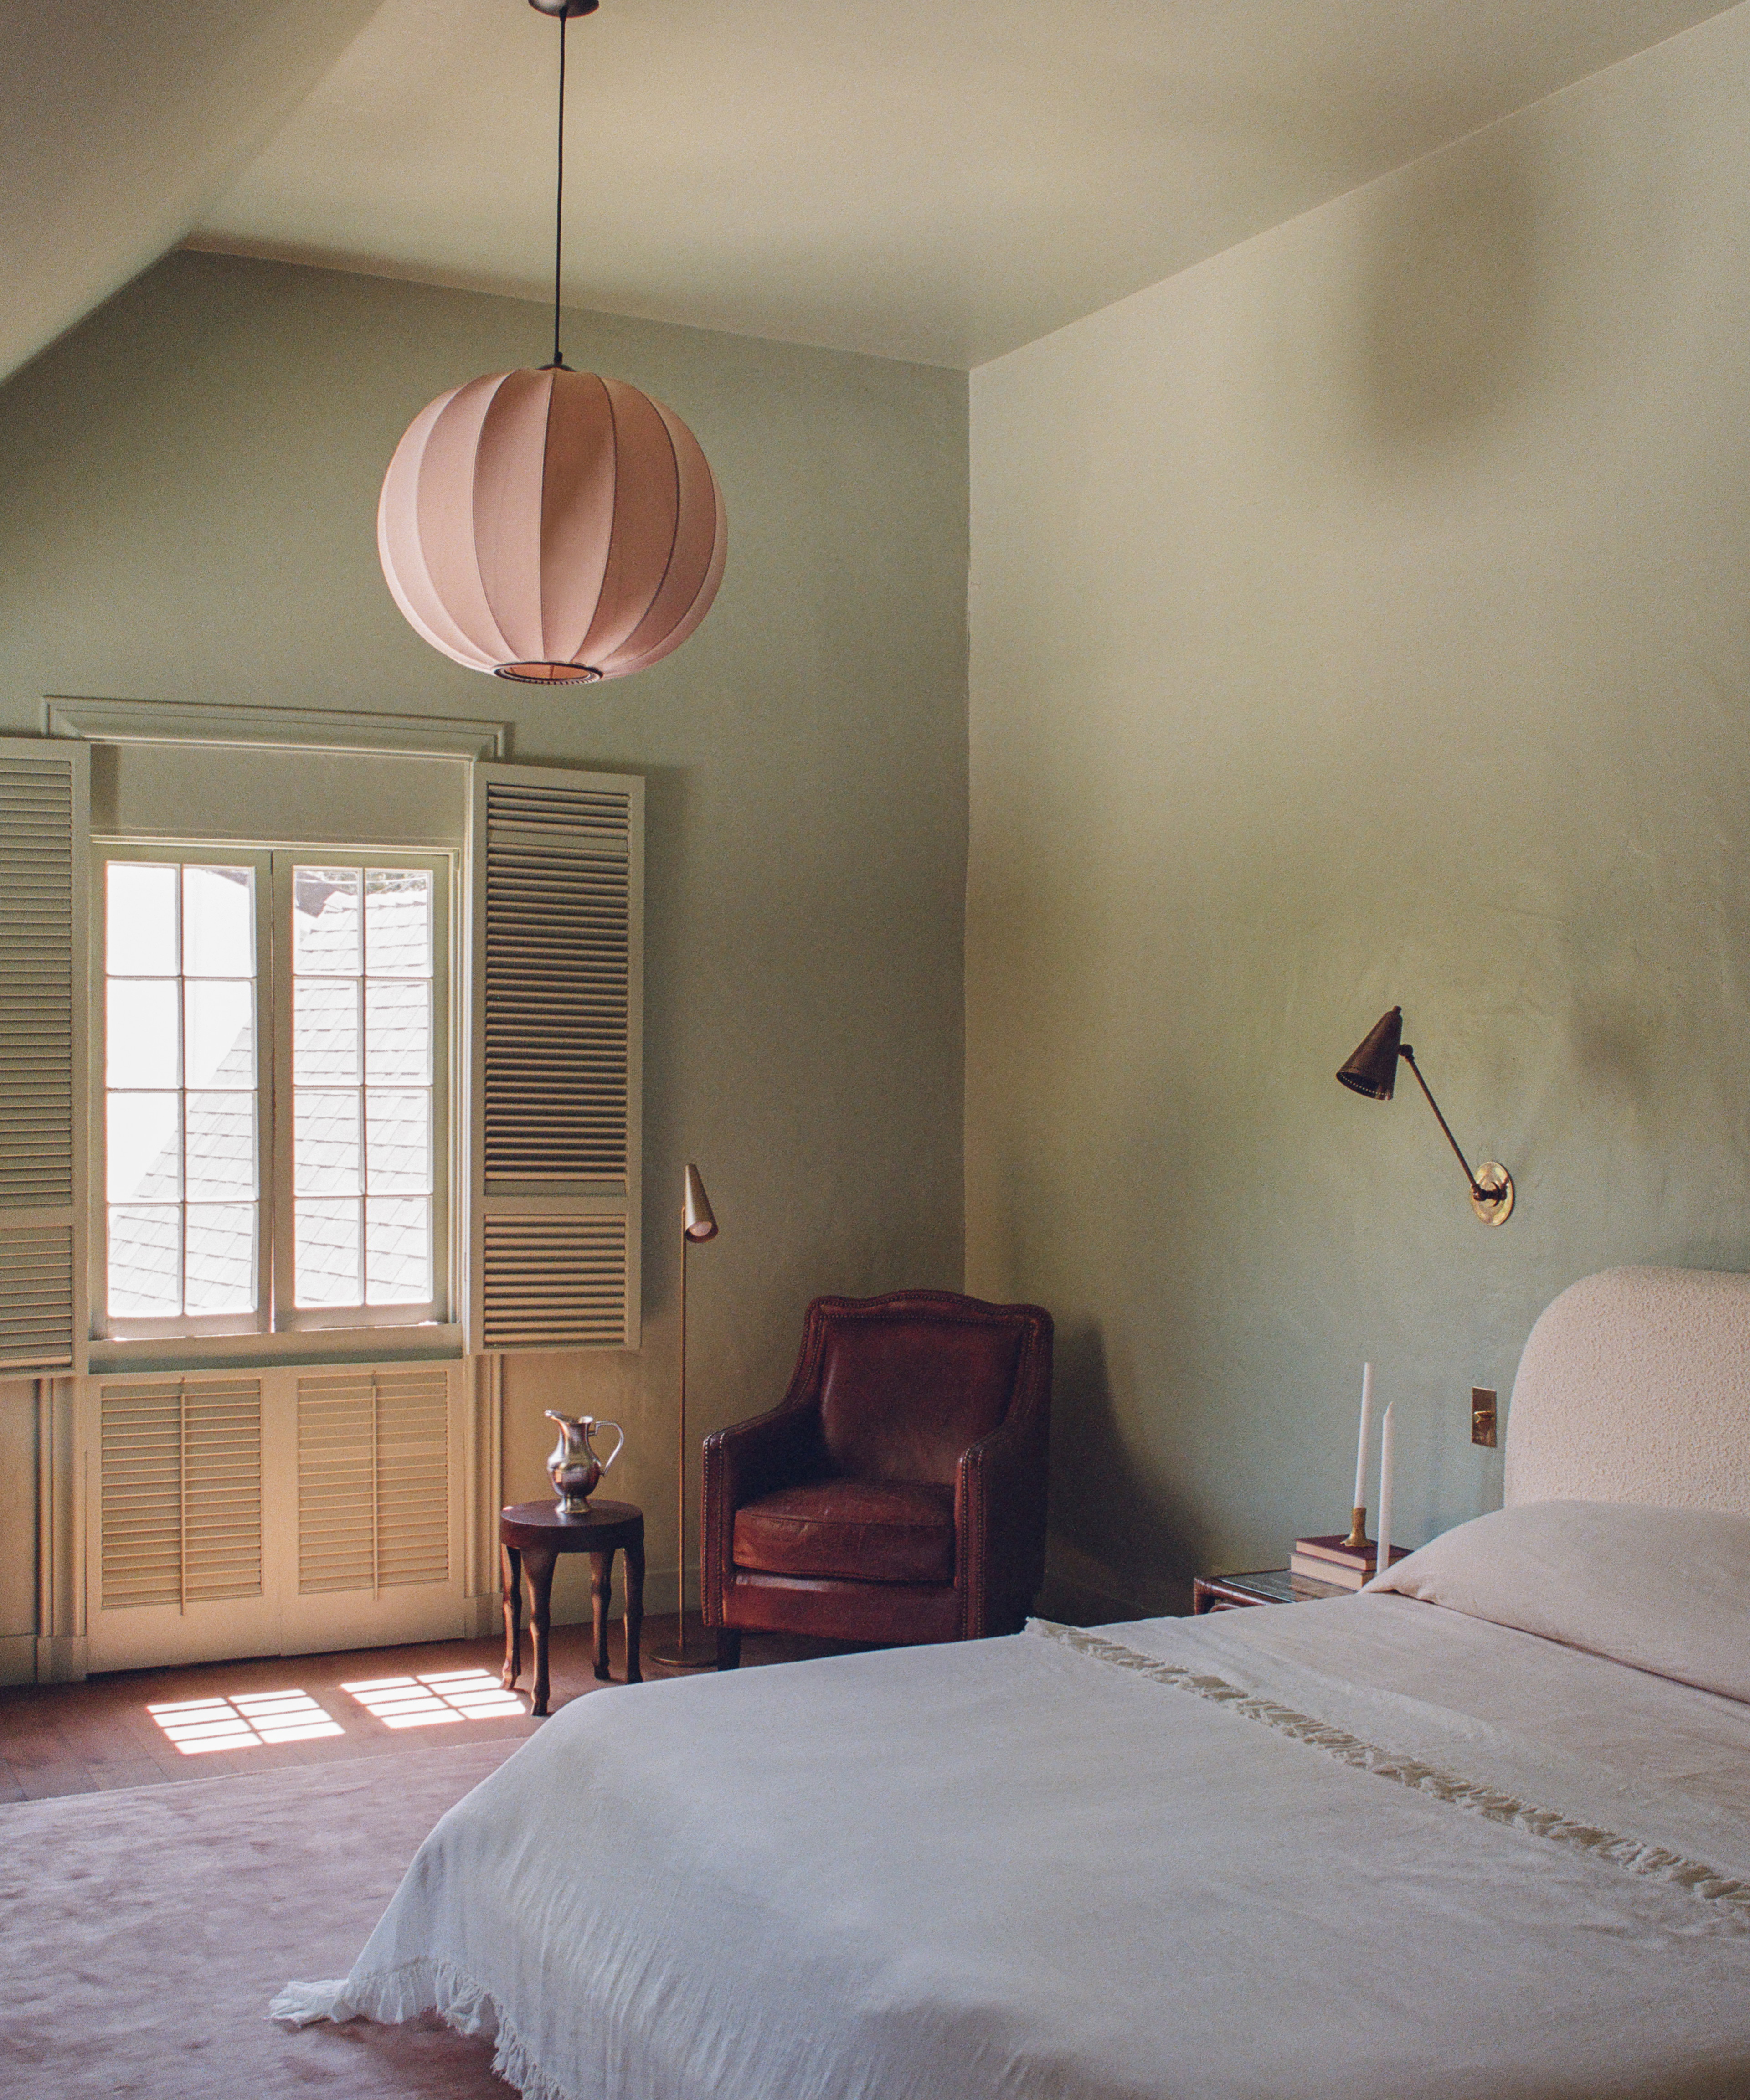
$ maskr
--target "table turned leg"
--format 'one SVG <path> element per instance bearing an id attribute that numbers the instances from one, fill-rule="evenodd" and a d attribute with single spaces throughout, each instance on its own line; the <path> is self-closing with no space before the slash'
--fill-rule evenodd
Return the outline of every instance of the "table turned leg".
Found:
<path id="1" fill-rule="evenodd" d="M 624 1548 L 624 1613 L 627 1683 L 641 1683 L 641 1630 L 645 1558 L 642 1535 L 628 1542 Z"/>
<path id="2" fill-rule="evenodd" d="M 514 1688 L 521 1669 L 521 1556 L 517 1548 L 501 1544 L 501 1594 L 505 1633 L 505 1656 L 500 1680 L 503 1689 Z"/>
<path id="3" fill-rule="evenodd" d="M 611 1679 L 606 1648 L 606 1627 L 614 1551 L 611 1547 L 608 1551 L 591 1552 L 593 1649 L 593 1674 L 597 1679 L 606 1682 Z"/>
<path id="4" fill-rule="evenodd" d="M 549 1687 L 549 1657 L 551 1590 L 558 1555 L 555 1549 L 527 1547 L 523 1553 L 531 1586 L 535 1671 L 531 1714 L 536 1718 L 547 1715 Z"/>

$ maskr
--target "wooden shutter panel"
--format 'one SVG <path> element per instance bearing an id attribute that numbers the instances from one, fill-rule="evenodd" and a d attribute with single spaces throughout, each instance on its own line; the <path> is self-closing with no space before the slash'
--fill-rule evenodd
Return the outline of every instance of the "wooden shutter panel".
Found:
<path id="1" fill-rule="evenodd" d="M 240 1379 L 207 1382 L 175 1379 L 142 1385 L 105 1384 L 99 1396 L 101 1596 L 103 1608 L 156 1604 L 187 1605 L 262 1595 L 262 1401 L 258 1380 Z"/>
<path id="2" fill-rule="evenodd" d="M 381 1589 L 448 1581 L 449 1571 L 448 1377 L 444 1369 L 374 1370 L 302 1376 L 298 1383 L 298 1585 L 299 1594 Z"/>
<path id="3" fill-rule="evenodd" d="M 632 778 L 483 764 L 476 765 L 471 834 L 469 1204 L 466 1326 L 470 1351 L 512 1352 L 577 1347 L 637 1347 L 641 1330 L 638 1273 L 641 1073 L 643 781 Z"/>
<path id="4" fill-rule="evenodd" d="M 89 749 L 82 742 L 0 737 L 0 1370 L 84 1370 L 87 1333 L 86 1177 Z"/>

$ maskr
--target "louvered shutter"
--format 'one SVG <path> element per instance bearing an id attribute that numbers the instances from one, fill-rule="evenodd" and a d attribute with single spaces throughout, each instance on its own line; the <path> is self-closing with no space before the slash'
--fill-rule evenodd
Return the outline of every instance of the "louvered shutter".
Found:
<path id="1" fill-rule="evenodd" d="M 299 1595 L 391 1588 L 447 1582 L 450 1571 L 449 1384 L 443 1369 L 384 1370 L 301 1375 L 297 1384 Z"/>
<path id="2" fill-rule="evenodd" d="M 482 764 L 476 766 L 470 846 L 471 1044 L 469 1261 L 465 1301 L 469 1349 L 483 1352 L 637 1345 L 641 1052 L 643 781 L 632 778 Z"/>
<path id="3" fill-rule="evenodd" d="M 0 1369 L 84 1370 L 89 1321 L 86 1270 L 86 946 L 89 844 L 89 750 L 82 743 L 0 737 Z"/>
<path id="4" fill-rule="evenodd" d="M 105 1384 L 99 1395 L 100 1576 L 102 1609 L 164 1604 L 179 1607 L 262 1595 L 262 1397 L 258 1380 L 238 1379 L 199 1382 L 176 1379 L 141 1384 Z"/>

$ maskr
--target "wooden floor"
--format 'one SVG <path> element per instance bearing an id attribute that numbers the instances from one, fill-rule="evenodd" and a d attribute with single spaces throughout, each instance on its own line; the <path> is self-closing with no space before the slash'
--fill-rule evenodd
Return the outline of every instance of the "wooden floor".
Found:
<path id="1" fill-rule="evenodd" d="M 311 1656 L 260 1659 L 103 1675 L 75 1685 L 0 1688 L 0 1802 L 56 1796 L 421 1749 L 437 1743 L 520 1739 L 543 1724 L 529 1718 L 527 1632 L 517 1714 L 497 1688 L 504 1652 L 502 1637 Z M 550 1707 L 553 1712 L 575 1697 L 611 1692 L 624 1673 L 623 1630 L 611 1634 L 611 1684 L 593 1678 L 588 1627 L 555 1626 L 550 1641 Z M 751 1634 L 744 1639 L 743 1668 L 844 1651 L 839 1643 Z M 642 1644 L 647 1678 L 664 1674 L 650 1655 L 673 1643 L 673 1621 L 646 1619 Z M 687 1646 L 703 1657 L 714 1639 L 690 1621 Z"/>

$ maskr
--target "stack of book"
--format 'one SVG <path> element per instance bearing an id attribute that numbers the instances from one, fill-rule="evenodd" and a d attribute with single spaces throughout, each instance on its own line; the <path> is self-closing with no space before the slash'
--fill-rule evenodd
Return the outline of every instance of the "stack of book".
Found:
<path id="1" fill-rule="evenodd" d="M 1301 1538 L 1296 1541 L 1290 1563 L 1291 1573 L 1348 1590 L 1358 1590 L 1375 1574 L 1378 1548 L 1374 1541 L 1368 1540 L 1362 1549 L 1350 1548 L 1344 1533 Z M 1395 1546 L 1389 1550 L 1391 1565 L 1407 1556 L 1411 1549 Z"/>

